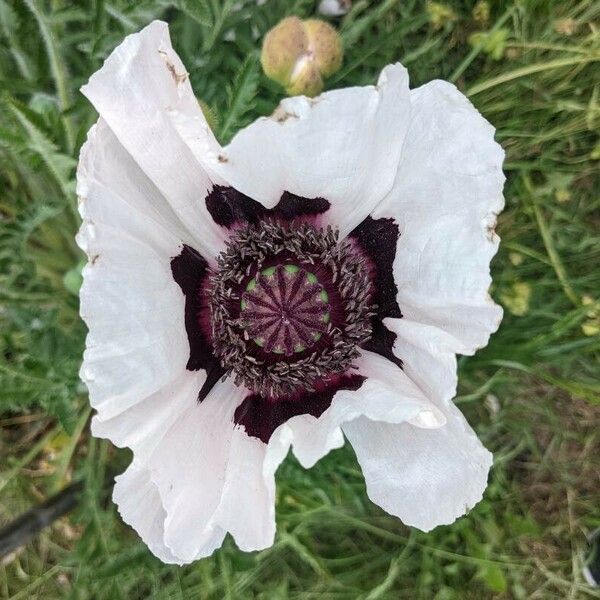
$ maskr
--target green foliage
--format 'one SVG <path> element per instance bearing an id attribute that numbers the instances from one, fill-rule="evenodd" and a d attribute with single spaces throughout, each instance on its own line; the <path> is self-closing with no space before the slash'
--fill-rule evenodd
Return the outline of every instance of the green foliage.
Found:
<path id="1" fill-rule="evenodd" d="M 225 114 L 219 130 L 221 139 L 224 142 L 228 141 L 235 131 L 247 124 L 250 119 L 250 115 L 254 107 L 256 94 L 258 86 L 260 69 L 258 58 L 256 55 L 249 55 L 247 59 L 241 64 L 232 85 L 228 86 L 227 103 Z"/>
<path id="2" fill-rule="evenodd" d="M 255 118 L 273 112 L 282 92 L 262 74 L 257 59 L 263 35 L 284 16 L 314 17 L 317 2 L 310 0 L 141 0 L 0 0 L 0 520 L 13 517 L 72 478 L 84 478 L 87 487 L 80 509 L 0 566 L 0 598 L 411 598 L 424 599 L 600 597 L 580 577 L 584 533 L 600 525 L 598 482 L 599 335 L 593 325 L 600 309 L 599 158 L 600 111 L 598 81 L 600 5 L 592 1 L 535 0 L 479 3 L 469 1 L 355 0 L 352 10 L 338 23 L 345 46 L 344 67 L 327 82 L 328 88 L 372 84 L 383 66 L 398 59 L 409 68 L 413 88 L 434 78 L 453 80 L 497 129 L 497 137 L 506 150 L 506 207 L 497 229 L 503 241 L 494 265 L 494 297 L 508 300 L 504 322 L 486 350 L 460 360 L 460 405 L 496 458 L 487 497 L 468 517 L 426 534 L 409 530 L 368 502 L 361 473 L 350 448 L 334 452 L 309 472 L 289 458 L 278 471 L 278 534 L 274 548 L 246 556 L 229 541 L 214 557 L 181 569 L 160 564 L 118 517 L 105 482 L 125 467 L 130 456 L 88 436 L 88 400 L 77 376 L 86 334 L 76 304 L 82 257 L 73 240 L 79 223 L 74 187 L 77 153 L 96 114 L 77 90 L 123 38 L 157 17 L 169 21 L 173 42 L 189 72 L 192 85 L 223 143 Z M 523 284 L 529 290 L 526 304 L 522 300 Z"/>

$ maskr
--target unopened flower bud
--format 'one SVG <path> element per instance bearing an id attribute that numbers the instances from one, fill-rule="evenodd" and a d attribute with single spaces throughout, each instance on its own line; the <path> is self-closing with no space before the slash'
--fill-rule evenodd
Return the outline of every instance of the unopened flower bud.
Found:
<path id="1" fill-rule="evenodd" d="M 286 88 L 288 95 L 304 95 L 312 97 L 318 94 L 323 89 L 323 81 L 318 66 L 315 61 L 307 57 L 302 57 L 297 63 L 291 78 L 290 83 Z"/>
<path id="2" fill-rule="evenodd" d="M 261 61 L 264 72 L 270 78 L 285 86 L 289 85 L 290 77 L 299 58 L 308 52 L 308 39 L 303 22 L 296 16 L 285 18 L 276 26 L 268 32 L 264 40 L 261 56 Z"/>
<path id="3" fill-rule="evenodd" d="M 319 94 L 323 87 L 323 78 L 331 75 L 339 69 L 342 63 L 343 49 L 339 35 L 331 25 L 317 19 L 301 20 L 297 17 L 288 17 L 282 21 L 265 36 L 262 50 L 261 61 L 265 75 L 284 86 L 289 95 L 302 95 L 313 96 Z"/>
<path id="4" fill-rule="evenodd" d="M 317 64 L 321 75 L 326 78 L 338 71 L 341 67 L 343 56 L 343 49 L 340 38 L 336 30 L 329 24 L 321 20 L 314 19 L 310 19 L 304 22 L 308 38 L 310 51 L 314 56 L 314 60 Z"/>

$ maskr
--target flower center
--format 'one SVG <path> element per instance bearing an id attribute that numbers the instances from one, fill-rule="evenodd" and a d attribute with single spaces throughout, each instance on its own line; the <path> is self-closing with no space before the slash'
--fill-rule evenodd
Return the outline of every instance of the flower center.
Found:
<path id="1" fill-rule="evenodd" d="M 207 297 L 211 315 L 211 335 L 215 353 L 226 373 L 234 375 L 236 384 L 244 386 L 265 397 L 276 398 L 293 396 L 298 390 L 311 391 L 318 382 L 326 383 L 330 378 L 346 373 L 360 353 L 358 348 L 370 338 L 372 332 L 371 319 L 375 313 L 372 301 L 374 292 L 368 260 L 351 240 L 339 241 L 337 232 L 330 228 L 319 229 L 310 224 L 265 220 L 238 230 L 230 239 L 227 248 L 217 259 L 217 269 L 212 273 Z"/>
<path id="2" fill-rule="evenodd" d="M 327 330 L 327 324 L 330 319 L 330 309 L 328 293 L 314 274 L 295 264 L 280 264 L 264 269 L 249 281 L 242 296 L 240 317 L 242 325 L 252 340 L 267 353 L 284 354 L 291 357 L 294 353 L 300 353 L 313 346 Z"/>

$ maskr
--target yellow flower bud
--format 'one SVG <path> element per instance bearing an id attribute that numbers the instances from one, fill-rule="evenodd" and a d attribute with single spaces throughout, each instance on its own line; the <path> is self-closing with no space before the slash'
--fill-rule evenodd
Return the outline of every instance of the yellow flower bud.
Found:
<path id="1" fill-rule="evenodd" d="M 288 17 L 282 21 L 267 34 L 264 40 L 261 56 L 261 62 L 266 75 L 283 86 L 289 95 L 300 95 L 315 96 L 323 89 L 323 78 L 331 75 L 341 68 L 343 56 L 343 49 L 340 37 L 335 29 L 326 22 L 315 19 L 303 21 L 297 17 Z"/>
<path id="2" fill-rule="evenodd" d="M 567 189 L 560 189 L 556 190 L 555 195 L 556 200 L 560 203 L 564 203 L 569 202 L 572 198 L 571 192 Z"/>
<path id="3" fill-rule="evenodd" d="M 472 12 L 473 19 L 481 26 L 487 26 L 490 20 L 490 8 L 489 3 L 485 0 L 479 0 L 473 9 Z"/>
<path id="4" fill-rule="evenodd" d="M 502 28 L 495 31 L 481 32 L 473 33 L 469 38 L 469 42 L 473 47 L 481 46 L 482 50 L 496 60 L 499 60 L 503 58 L 505 51 L 509 33 L 507 29 Z"/>
<path id="5" fill-rule="evenodd" d="M 592 337 L 600 334 L 600 319 L 590 319 L 586 321 L 580 326 L 585 336 Z"/>
<path id="6" fill-rule="evenodd" d="M 451 7 L 443 3 L 428 1 L 426 4 L 426 10 L 428 17 L 430 23 L 435 30 L 440 29 L 454 22 L 459 18 Z"/>
<path id="7" fill-rule="evenodd" d="M 590 308 L 586 311 L 586 315 L 590 318 L 600 317 L 600 302 L 596 302 L 593 297 L 588 294 L 582 295 L 581 301 L 583 305 Z"/>
<path id="8" fill-rule="evenodd" d="M 505 308 L 515 316 L 523 316 L 528 312 L 531 295 L 531 286 L 525 282 L 515 282 L 511 288 L 500 294 L 500 299 Z"/>
<path id="9" fill-rule="evenodd" d="M 518 266 L 522 263 L 524 258 L 522 254 L 515 252 L 510 252 L 508 256 L 510 261 L 514 266 Z"/>

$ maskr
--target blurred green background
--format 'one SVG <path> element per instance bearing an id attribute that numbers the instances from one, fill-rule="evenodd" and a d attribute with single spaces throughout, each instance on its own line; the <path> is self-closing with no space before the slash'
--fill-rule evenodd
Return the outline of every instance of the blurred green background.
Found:
<path id="1" fill-rule="evenodd" d="M 400 59 L 409 70 L 413 87 L 437 77 L 453 81 L 497 128 L 497 138 L 506 150 L 506 207 L 497 230 L 503 240 L 494 264 L 494 296 L 505 308 L 505 319 L 487 349 L 461 361 L 458 403 L 496 458 L 485 499 L 465 518 L 427 534 L 411 530 L 370 503 L 351 447 L 336 451 L 307 472 L 290 456 L 278 471 L 278 533 L 274 547 L 261 553 L 242 554 L 229 539 L 213 557 L 179 569 L 158 562 L 117 514 L 104 480 L 124 469 L 131 455 L 89 435 L 86 390 L 77 379 L 86 330 L 78 316 L 78 291 L 82 257 L 73 240 L 78 224 L 73 176 L 79 148 L 97 115 L 77 90 L 124 37 L 157 17 L 169 21 L 174 45 L 187 67 L 196 94 L 209 108 L 211 121 L 220 140 L 226 142 L 239 128 L 274 109 L 284 92 L 262 74 L 258 58 L 262 38 L 284 15 L 315 16 L 318 2 L 306 0 L 143 0 L 0 0 L 0 526 L 75 480 L 84 480 L 85 490 L 78 508 L 0 563 L 0 599 L 263 598 L 552 599 L 600 598 L 600 589 L 587 586 L 581 574 L 587 534 L 600 525 L 600 162 L 600 2 L 537 0 L 429 3 L 412 0 L 355 1 L 349 14 L 337 22 L 346 48 L 343 68 L 327 82 L 326 88 L 373 83 L 382 67 Z"/>

